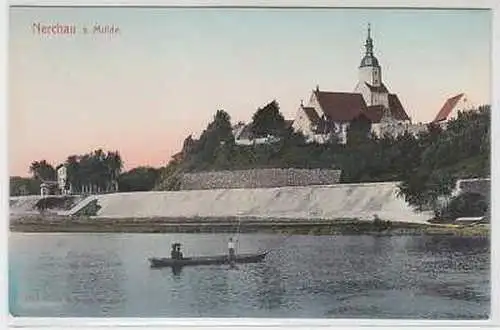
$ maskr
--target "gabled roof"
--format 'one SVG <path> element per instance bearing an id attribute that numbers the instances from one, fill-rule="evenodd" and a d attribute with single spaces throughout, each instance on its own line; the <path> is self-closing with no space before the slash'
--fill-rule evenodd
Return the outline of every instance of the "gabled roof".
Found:
<path id="1" fill-rule="evenodd" d="M 371 92 L 386 93 L 388 93 L 388 89 L 386 87 L 383 83 L 379 86 L 375 86 L 371 85 L 366 82 L 365 81 L 366 86 L 370 89 Z"/>
<path id="2" fill-rule="evenodd" d="M 314 93 L 323 111 L 331 121 L 350 121 L 356 118 L 361 114 L 366 111 L 366 104 L 361 94 L 355 93 L 327 92 L 315 90 Z"/>
<path id="3" fill-rule="evenodd" d="M 234 137 L 237 139 L 253 139 L 252 125 L 250 124 L 246 124 L 240 132 L 241 133 L 237 136 Z"/>
<path id="4" fill-rule="evenodd" d="M 397 95 L 395 94 L 389 94 L 388 97 L 389 108 L 393 117 L 397 120 L 403 121 L 410 120 L 410 118 L 406 112 Z"/>
<path id="5" fill-rule="evenodd" d="M 446 100 L 446 101 L 438 113 L 433 121 L 433 122 L 437 122 L 446 120 L 458 102 L 464 95 L 464 93 L 462 93 L 457 95 Z"/>
<path id="6" fill-rule="evenodd" d="M 310 123 L 314 124 L 312 125 L 316 125 L 319 123 L 320 119 L 320 118 L 316 111 L 313 107 L 302 107 L 302 109 L 306 115 Z"/>

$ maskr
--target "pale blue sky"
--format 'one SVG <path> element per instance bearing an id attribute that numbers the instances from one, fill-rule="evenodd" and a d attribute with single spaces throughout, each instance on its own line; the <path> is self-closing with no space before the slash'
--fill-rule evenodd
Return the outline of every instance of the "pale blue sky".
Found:
<path id="1" fill-rule="evenodd" d="M 26 174 L 30 161 L 44 158 L 53 163 L 63 161 L 69 154 L 86 152 L 97 147 L 120 150 L 128 168 L 140 165 L 162 165 L 179 149 L 184 138 L 203 129 L 218 108 L 228 110 L 234 121 L 249 120 L 256 109 L 275 98 L 286 117 L 292 119 L 302 99 L 306 100 L 317 83 L 322 90 L 351 92 L 356 84 L 358 66 L 363 54 L 367 23 L 371 22 L 376 55 L 382 67 L 383 79 L 390 91 L 397 94 L 415 122 L 431 120 L 447 97 L 465 91 L 471 100 L 480 103 L 490 103 L 491 40 L 491 12 L 482 10 L 299 9 L 62 8 L 10 8 L 9 85 L 10 147 L 9 160 L 11 174 Z M 119 36 L 71 36 L 46 37 L 33 34 L 33 22 L 90 25 L 97 23 L 118 25 L 121 31 Z"/>

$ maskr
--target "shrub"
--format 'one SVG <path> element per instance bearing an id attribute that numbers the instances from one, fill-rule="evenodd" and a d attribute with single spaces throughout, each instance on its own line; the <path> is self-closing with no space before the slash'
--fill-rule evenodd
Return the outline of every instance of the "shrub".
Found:
<path id="1" fill-rule="evenodd" d="M 453 221 L 457 218 L 462 217 L 478 217 L 483 216 L 487 214 L 489 209 L 489 204 L 487 199 L 483 195 L 476 193 L 471 193 L 463 193 L 453 198 L 443 210 L 441 216 L 443 220 Z"/>

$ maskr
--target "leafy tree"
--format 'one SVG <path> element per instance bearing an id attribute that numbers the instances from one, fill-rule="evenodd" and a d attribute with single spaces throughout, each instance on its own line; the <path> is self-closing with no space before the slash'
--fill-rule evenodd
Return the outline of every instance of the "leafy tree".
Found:
<path id="1" fill-rule="evenodd" d="M 53 166 L 49 164 L 46 160 L 42 160 L 40 161 L 35 161 L 31 163 L 29 170 L 33 177 L 35 179 L 43 181 L 43 180 L 52 181 L 56 180 L 57 177 L 56 172 Z"/>
<path id="2" fill-rule="evenodd" d="M 10 196 L 38 195 L 40 192 L 40 187 L 41 181 L 37 179 L 31 178 L 25 178 L 17 176 L 12 176 L 14 177 L 10 177 L 10 182 L 9 186 L 10 190 Z"/>
<path id="3" fill-rule="evenodd" d="M 370 120 L 363 115 L 360 116 L 351 121 L 347 130 L 347 146 L 358 146 L 370 141 L 371 125 Z"/>
<path id="4" fill-rule="evenodd" d="M 419 209 L 432 209 L 439 214 L 440 208 L 437 202 L 439 198 L 449 196 L 458 178 L 489 176 L 489 147 L 483 147 L 484 143 L 489 142 L 490 126 L 490 116 L 489 107 L 482 107 L 477 111 L 469 111 L 458 115 L 456 119 L 449 121 L 445 130 L 435 125 L 429 125 L 428 131 L 420 134 L 417 140 L 417 147 L 410 148 L 415 154 L 414 164 L 411 169 L 403 172 L 400 192 L 410 204 Z"/>
<path id="5" fill-rule="evenodd" d="M 119 190 L 124 192 L 137 191 L 149 191 L 153 189 L 157 180 L 158 180 L 160 173 L 159 169 L 151 167 L 138 167 L 124 173 L 120 175 L 118 182 L 119 186 Z"/>
<path id="6" fill-rule="evenodd" d="M 452 221 L 459 217 L 478 217 L 483 216 L 487 214 L 489 208 L 489 204 L 485 197 L 480 194 L 474 193 L 462 193 L 451 200 L 449 204 L 445 207 L 441 215 L 444 220 Z"/>
<path id="7" fill-rule="evenodd" d="M 280 136 L 284 135 L 285 127 L 285 120 L 280 111 L 279 106 L 276 100 L 274 100 L 263 107 L 258 109 L 253 116 L 251 126 L 252 132 L 255 137 L 266 137 L 267 135 Z"/>

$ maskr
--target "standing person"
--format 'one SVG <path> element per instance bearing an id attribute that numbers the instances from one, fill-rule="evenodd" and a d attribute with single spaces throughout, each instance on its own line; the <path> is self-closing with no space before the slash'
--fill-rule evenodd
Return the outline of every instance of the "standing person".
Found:
<path id="1" fill-rule="evenodd" d="M 232 237 L 230 237 L 228 242 L 228 246 L 229 260 L 230 264 L 234 264 L 235 258 L 235 244 L 233 241 Z"/>

